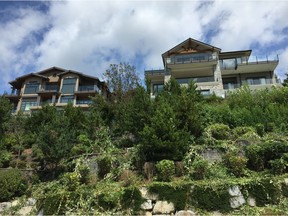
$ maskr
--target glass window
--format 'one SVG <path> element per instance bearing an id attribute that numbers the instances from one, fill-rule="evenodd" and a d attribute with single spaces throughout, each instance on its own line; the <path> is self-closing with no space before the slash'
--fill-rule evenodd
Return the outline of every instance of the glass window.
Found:
<path id="1" fill-rule="evenodd" d="M 24 94 L 35 94 L 39 89 L 39 84 L 40 83 L 36 82 L 32 81 L 34 82 L 30 82 L 25 85 L 25 89 Z"/>
<path id="2" fill-rule="evenodd" d="M 46 91 L 58 91 L 58 84 L 56 83 L 46 83 L 45 88 Z"/>
<path id="3" fill-rule="evenodd" d="M 63 83 L 62 89 L 62 93 L 66 94 L 67 92 L 67 94 L 72 93 L 74 93 L 75 90 L 76 78 L 64 78 Z"/>
<path id="4" fill-rule="evenodd" d="M 161 92 L 162 90 L 163 92 L 164 85 L 162 84 L 154 84 L 153 87 L 153 94 L 156 94 Z"/>
<path id="5" fill-rule="evenodd" d="M 73 103 L 74 97 L 73 95 L 69 96 L 71 95 L 67 96 L 61 96 L 60 104 L 61 103 Z"/>
<path id="6" fill-rule="evenodd" d="M 206 96 L 210 96 L 210 90 L 201 90 L 201 94 L 205 97 Z"/>
<path id="7" fill-rule="evenodd" d="M 266 78 L 260 77 L 256 78 L 247 78 L 246 80 L 248 85 L 263 85 L 261 84 L 265 85 L 266 83 Z"/>
<path id="8" fill-rule="evenodd" d="M 30 111 L 30 107 L 35 106 L 37 106 L 37 98 L 33 99 L 35 98 L 31 99 L 22 99 L 21 106 L 21 111 Z"/>

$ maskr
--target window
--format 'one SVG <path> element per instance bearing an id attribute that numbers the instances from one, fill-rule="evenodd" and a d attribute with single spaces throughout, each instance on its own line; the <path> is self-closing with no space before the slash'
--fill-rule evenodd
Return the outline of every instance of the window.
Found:
<path id="1" fill-rule="evenodd" d="M 205 96 L 203 97 L 210 96 L 210 90 L 201 90 L 201 95 Z"/>
<path id="2" fill-rule="evenodd" d="M 30 107 L 35 106 L 37 106 L 37 98 L 32 98 L 34 99 L 30 98 L 32 99 L 22 99 L 21 106 L 21 111 L 30 111 Z"/>
<path id="3" fill-rule="evenodd" d="M 258 77 L 256 78 L 247 78 L 246 80 L 248 84 L 249 85 L 261 85 L 266 84 L 266 78 L 262 77 Z"/>
<path id="4" fill-rule="evenodd" d="M 39 83 L 35 81 L 31 82 L 30 82 L 26 84 L 24 94 L 35 94 L 39 89 Z"/>
<path id="5" fill-rule="evenodd" d="M 61 103 L 73 103 L 74 97 L 73 95 L 69 96 L 71 95 L 67 96 L 61 96 L 60 104 Z"/>
<path id="6" fill-rule="evenodd" d="M 46 83 L 45 87 L 45 91 L 58 91 L 58 84 L 56 83 Z"/>
<path id="7" fill-rule="evenodd" d="M 153 94 L 157 94 L 161 92 L 162 90 L 163 92 L 164 85 L 162 84 L 154 84 L 153 87 Z"/>
<path id="8" fill-rule="evenodd" d="M 62 89 L 62 93 L 66 94 L 67 92 L 67 94 L 72 93 L 74 93 L 75 90 L 76 78 L 64 78 L 63 83 Z"/>
<path id="9" fill-rule="evenodd" d="M 92 100 L 90 99 L 80 99 L 76 101 L 76 104 L 92 104 Z"/>

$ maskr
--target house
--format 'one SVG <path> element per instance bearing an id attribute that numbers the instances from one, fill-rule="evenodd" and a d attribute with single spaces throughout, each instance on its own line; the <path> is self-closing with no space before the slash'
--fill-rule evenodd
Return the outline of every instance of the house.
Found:
<path id="1" fill-rule="evenodd" d="M 278 64 L 278 57 L 272 60 L 267 57 L 263 60 L 257 59 L 257 57 L 252 59 L 251 54 L 252 50 L 243 50 L 227 52 L 222 52 L 220 48 L 189 38 L 162 54 L 164 69 L 158 70 L 149 70 L 145 71 L 145 77 L 151 81 L 151 97 L 162 91 L 165 83 L 173 77 L 182 85 L 188 85 L 189 81 L 194 81 L 203 95 L 210 95 L 214 93 L 218 96 L 225 97 L 228 91 L 232 91 L 240 87 L 245 84 L 247 84 L 251 90 L 258 89 L 269 88 L 273 86 L 281 86 L 281 85 L 276 78 L 274 71 Z"/>
<path id="2" fill-rule="evenodd" d="M 100 81 L 99 79 L 76 71 L 68 70 L 56 67 L 52 67 L 42 71 L 25 75 L 17 78 L 9 83 L 12 87 L 11 93 L 5 95 L 14 105 L 14 112 L 22 111 L 23 112 L 28 112 L 39 109 L 46 104 L 54 105 L 60 110 L 70 102 L 74 107 L 80 107 L 86 110 L 92 102 L 90 97 L 99 94 L 106 98 L 109 91 L 105 83 Z"/>

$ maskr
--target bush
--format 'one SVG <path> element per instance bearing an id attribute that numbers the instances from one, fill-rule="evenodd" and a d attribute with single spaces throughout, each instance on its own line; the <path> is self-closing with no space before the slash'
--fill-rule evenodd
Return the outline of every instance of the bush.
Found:
<path id="1" fill-rule="evenodd" d="M 238 138 L 245 134 L 249 132 L 255 132 L 255 129 L 251 127 L 237 127 L 233 129 L 232 132 L 234 137 L 237 138 Z"/>
<path id="2" fill-rule="evenodd" d="M 14 197 L 23 195 L 26 191 L 28 186 L 27 181 L 22 175 L 20 171 L 16 169 L 10 169 L 8 170 L 0 170 L 0 202 L 8 201 L 12 199 Z"/>
<path id="3" fill-rule="evenodd" d="M 100 178 L 104 178 L 106 174 L 107 174 L 111 171 L 112 165 L 112 161 L 111 157 L 107 156 L 104 156 L 97 158 L 98 167 L 99 167 L 98 175 Z"/>
<path id="4" fill-rule="evenodd" d="M 156 168 L 158 176 L 158 179 L 164 181 L 171 181 L 175 173 L 175 166 L 173 161 L 169 160 L 162 160 L 156 164 Z"/>
<path id="5" fill-rule="evenodd" d="M 223 162 L 228 169 L 237 177 L 243 176 L 245 171 L 248 159 L 244 157 L 239 155 L 239 154 L 232 152 L 227 152 L 223 157 Z"/>
<path id="6" fill-rule="evenodd" d="M 126 209 L 130 209 L 135 213 L 140 210 L 140 208 L 141 204 L 145 201 L 142 197 L 140 190 L 138 188 L 131 186 L 126 188 L 125 187 L 121 200 L 121 204 L 122 208 Z"/>
<path id="7" fill-rule="evenodd" d="M 190 174 L 193 179 L 198 180 L 204 179 L 207 175 L 209 169 L 209 165 L 208 161 L 199 156 L 195 158 L 192 164 L 192 166 L 190 170 Z"/>
<path id="8" fill-rule="evenodd" d="M 205 131 L 207 134 L 207 135 L 212 137 L 217 140 L 225 140 L 229 138 L 230 134 L 230 130 L 229 126 L 224 124 L 218 123 L 208 126 L 205 130 Z"/>

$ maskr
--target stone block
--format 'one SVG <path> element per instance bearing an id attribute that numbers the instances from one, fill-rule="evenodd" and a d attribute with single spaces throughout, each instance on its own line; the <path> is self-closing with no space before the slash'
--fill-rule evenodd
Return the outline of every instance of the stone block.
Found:
<path id="1" fill-rule="evenodd" d="M 231 197 L 230 200 L 230 204 L 231 208 L 236 209 L 234 208 L 238 208 L 244 204 L 245 204 L 246 201 L 245 200 L 243 195 L 239 196 Z"/>
<path id="2" fill-rule="evenodd" d="M 254 207 L 256 206 L 256 200 L 254 198 L 250 197 L 248 197 L 247 202 L 249 206 Z"/>
<path id="3" fill-rule="evenodd" d="M 239 186 L 233 186 L 229 188 L 228 191 L 230 195 L 231 196 L 235 197 L 236 196 L 241 196 L 242 194 L 240 190 Z"/>
<path id="4" fill-rule="evenodd" d="M 175 216 L 195 216 L 196 214 L 196 213 L 190 210 L 182 210 L 177 212 L 176 212 Z"/>
<path id="5" fill-rule="evenodd" d="M 141 204 L 141 209 L 146 210 L 152 210 L 153 209 L 152 200 L 149 200 L 145 201 L 145 202 Z"/>
<path id="6" fill-rule="evenodd" d="M 157 201 L 153 209 L 153 214 L 169 214 L 174 212 L 175 210 L 174 204 L 170 202 L 170 203 L 166 201 Z"/>

